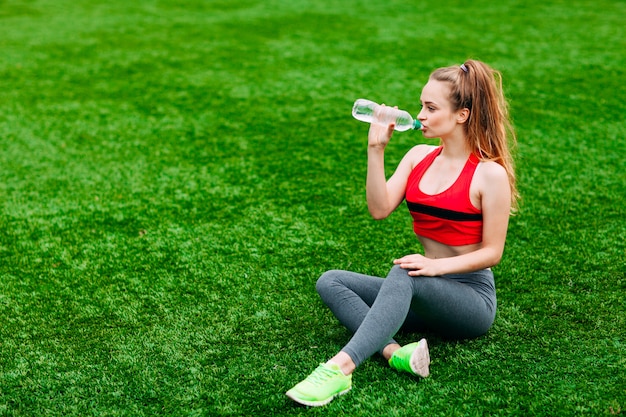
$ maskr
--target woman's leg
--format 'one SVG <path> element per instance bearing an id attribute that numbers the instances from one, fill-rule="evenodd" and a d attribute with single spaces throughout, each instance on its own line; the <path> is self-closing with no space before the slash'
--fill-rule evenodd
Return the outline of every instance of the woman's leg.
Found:
<path id="1" fill-rule="evenodd" d="M 495 317 L 497 303 L 493 275 L 491 270 L 483 270 L 470 273 L 449 275 L 441 277 L 410 277 L 412 288 L 411 312 L 417 317 L 421 325 L 433 332 L 450 339 L 468 339 L 480 336 L 487 332 L 493 323 Z M 405 277 L 406 271 L 395 268 L 391 271 Z"/>
<path id="2" fill-rule="evenodd" d="M 332 271 L 318 286 L 318 290 L 335 315 L 354 335 L 342 351 L 350 357 L 356 366 L 376 352 L 383 354 L 387 346 L 394 345 L 392 351 L 398 347 L 393 337 L 403 325 L 413 328 L 427 328 L 446 337 L 458 339 L 477 337 L 485 333 L 491 325 L 495 317 L 495 291 L 491 271 L 479 271 L 475 273 L 454 275 L 443 277 L 410 277 L 408 271 L 396 266 L 390 272 L 386 279 L 345 272 Z"/>
<path id="3" fill-rule="evenodd" d="M 383 354 L 384 347 L 391 344 L 397 345 L 393 338 L 407 318 L 412 298 L 412 291 L 410 277 L 406 274 L 407 279 L 402 279 L 401 275 L 393 273 L 394 268 L 386 278 L 376 282 L 379 286 L 374 300 L 368 299 L 368 309 L 360 309 L 359 324 L 353 331 L 354 335 L 342 351 L 348 355 L 357 366 L 376 352 Z"/>
<path id="4" fill-rule="evenodd" d="M 318 280 L 316 284 L 316 289 L 321 298 L 335 316 L 350 332 L 355 333 L 372 306 L 384 281 L 383 278 L 365 275 L 348 271 L 332 270 L 323 274 Z"/>
<path id="5" fill-rule="evenodd" d="M 372 305 L 384 280 L 380 278 L 368 276 L 346 271 L 328 271 L 319 278 L 316 285 L 317 290 L 323 300 L 344 326 L 353 332 L 358 328 Z M 351 357 L 342 351 L 326 363 L 319 366 L 306 378 L 285 393 L 288 397 L 301 404 L 312 406 L 319 406 L 327 404 L 336 396 L 344 394 L 350 390 L 352 385 L 351 373 L 356 367 Z"/>

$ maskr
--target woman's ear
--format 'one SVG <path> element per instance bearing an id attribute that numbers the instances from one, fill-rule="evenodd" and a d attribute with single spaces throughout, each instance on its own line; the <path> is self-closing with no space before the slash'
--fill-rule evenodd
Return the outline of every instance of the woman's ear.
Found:
<path id="1" fill-rule="evenodd" d="M 464 108 L 458 111 L 457 122 L 460 124 L 464 124 L 468 119 L 470 114 L 470 110 L 468 108 Z"/>

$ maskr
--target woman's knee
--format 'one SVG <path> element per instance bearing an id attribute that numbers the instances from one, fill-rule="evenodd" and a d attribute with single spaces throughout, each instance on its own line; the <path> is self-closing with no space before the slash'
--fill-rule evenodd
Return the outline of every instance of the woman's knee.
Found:
<path id="1" fill-rule="evenodd" d="M 330 270 L 321 275 L 318 279 L 316 283 L 316 291 L 321 295 L 326 292 L 330 290 L 332 287 L 337 285 L 341 271 L 335 270 Z"/>
<path id="2" fill-rule="evenodd" d="M 385 280 L 391 282 L 396 282 L 400 281 L 411 282 L 412 277 L 408 275 L 408 270 L 404 269 L 397 265 L 394 265 L 388 274 Z"/>

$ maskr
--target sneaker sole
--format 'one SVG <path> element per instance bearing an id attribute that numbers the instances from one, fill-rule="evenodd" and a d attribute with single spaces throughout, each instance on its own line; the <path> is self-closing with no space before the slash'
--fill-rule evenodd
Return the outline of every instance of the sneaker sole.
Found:
<path id="1" fill-rule="evenodd" d="M 426 339 L 423 339 L 418 342 L 418 345 L 413 352 L 411 356 L 410 361 L 411 370 L 416 374 L 424 378 L 429 376 L 429 371 L 430 359 L 428 347 Z"/>
<path id="2" fill-rule="evenodd" d="M 290 390 L 285 395 L 295 402 L 307 406 L 316 407 L 323 406 L 331 402 L 335 398 L 339 396 L 343 395 L 347 393 L 352 389 L 350 387 L 324 400 L 318 401 L 309 401 L 298 398 Z"/>

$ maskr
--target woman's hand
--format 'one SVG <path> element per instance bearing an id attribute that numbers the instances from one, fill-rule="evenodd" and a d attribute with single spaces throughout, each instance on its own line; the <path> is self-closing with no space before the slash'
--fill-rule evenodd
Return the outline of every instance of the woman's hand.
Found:
<path id="1" fill-rule="evenodd" d="M 413 276 L 437 276 L 441 275 L 438 265 L 439 263 L 437 259 L 431 259 L 419 254 L 411 254 L 394 260 L 394 264 L 400 266 L 401 268 L 409 270 L 408 275 Z"/>
<path id="2" fill-rule="evenodd" d="M 376 123 L 371 123 L 370 128 L 368 134 L 368 143 L 370 147 L 379 147 L 384 149 L 388 143 L 391 137 L 395 127 L 395 124 L 383 125 Z M 377 112 L 385 112 L 389 107 L 382 105 L 376 109 Z"/>

